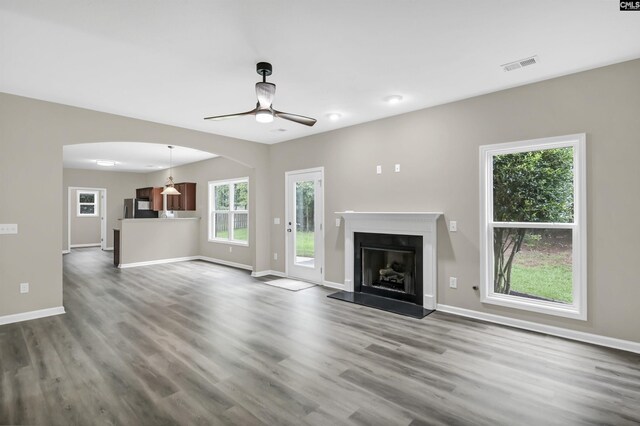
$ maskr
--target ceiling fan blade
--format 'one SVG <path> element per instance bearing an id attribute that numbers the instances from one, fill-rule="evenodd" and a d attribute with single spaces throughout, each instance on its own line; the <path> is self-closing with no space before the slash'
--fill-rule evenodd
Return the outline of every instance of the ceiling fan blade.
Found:
<path id="1" fill-rule="evenodd" d="M 253 110 L 245 112 L 232 114 L 216 116 L 206 117 L 203 119 L 207 120 L 211 120 L 215 121 L 228 119 L 242 116 L 251 115 L 255 115 L 258 110 L 258 108 L 253 109 Z"/>
<path id="2" fill-rule="evenodd" d="M 271 107 L 275 93 L 276 85 L 272 83 L 264 82 L 257 82 L 256 85 L 256 94 L 260 108 L 263 109 L 267 109 Z"/>
<path id="3" fill-rule="evenodd" d="M 312 118 L 294 114 L 283 112 L 278 111 L 274 110 L 274 116 L 281 118 L 301 124 L 308 126 L 313 126 L 317 120 Z"/>

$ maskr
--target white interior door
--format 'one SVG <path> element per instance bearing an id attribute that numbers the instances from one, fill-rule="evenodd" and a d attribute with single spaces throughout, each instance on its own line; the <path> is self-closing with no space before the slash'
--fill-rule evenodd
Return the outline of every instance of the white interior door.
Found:
<path id="1" fill-rule="evenodd" d="M 285 224 L 287 257 L 286 261 L 287 273 L 289 277 L 296 278 L 321 284 L 323 278 L 324 256 L 324 243 L 323 220 L 324 216 L 323 195 L 323 169 L 320 168 L 286 173 L 286 220 Z"/>

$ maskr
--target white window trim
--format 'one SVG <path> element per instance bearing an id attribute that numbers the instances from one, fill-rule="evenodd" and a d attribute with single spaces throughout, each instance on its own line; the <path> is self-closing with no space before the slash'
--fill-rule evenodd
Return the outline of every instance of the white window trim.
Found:
<path id="1" fill-rule="evenodd" d="M 224 180 L 212 181 L 208 181 L 208 195 L 209 199 L 208 220 L 208 241 L 211 242 L 249 247 L 249 241 L 242 241 L 230 239 L 233 232 L 233 213 L 247 213 L 247 238 L 249 239 L 250 230 L 249 209 L 245 210 L 231 210 L 234 195 L 230 187 L 229 210 L 215 210 L 215 194 L 213 191 L 216 186 L 225 185 L 229 185 L 247 182 L 247 193 L 248 199 L 250 193 L 249 178 L 247 177 Z M 214 213 L 228 213 L 229 239 L 220 238 L 216 238 L 211 235 L 214 228 Z M 247 202 L 247 207 L 249 207 L 249 199 Z"/>
<path id="2" fill-rule="evenodd" d="M 99 217 L 99 191 L 87 190 L 77 190 L 76 195 L 77 217 Z M 94 194 L 94 203 L 80 203 L 80 194 Z M 81 205 L 94 205 L 94 214 L 81 213 Z"/>
<path id="3" fill-rule="evenodd" d="M 480 146 L 480 237 L 481 279 L 480 291 L 482 303 L 492 304 L 552 315 L 582 320 L 587 320 L 587 236 L 586 185 L 586 135 L 584 133 L 570 135 Z M 493 155 L 559 148 L 572 146 L 574 155 L 574 223 L 519 223 L 493 222 Z M 573 240 L 572 249 L 573 304 L 569 305 L 495 293 L 493 285 L 493 227 L 509 227 L 572 229 Z"/>

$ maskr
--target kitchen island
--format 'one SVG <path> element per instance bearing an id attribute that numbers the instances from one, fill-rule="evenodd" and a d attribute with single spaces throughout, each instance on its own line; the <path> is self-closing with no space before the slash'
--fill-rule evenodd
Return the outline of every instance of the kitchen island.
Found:
<path id="1" fill-rule="evenodd" d="M 199 249 L 200 218 L 152 218 L 148 219 L 119 219 L 120 229 L 114 229 L 114 264 L 120 268 L 124 268 L 192 259 L 198 258 Z"/>

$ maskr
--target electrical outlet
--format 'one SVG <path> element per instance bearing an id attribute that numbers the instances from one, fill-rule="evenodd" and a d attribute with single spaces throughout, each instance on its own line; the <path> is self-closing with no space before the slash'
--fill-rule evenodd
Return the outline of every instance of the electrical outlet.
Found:
<path id="1" fill-rule="evenodd" d="M 229 248 L 229 252 L 232 252 L 233 251 L 233 247 L 230 246 Z"/>
<path id="2" fill-rule="evenodd" d="M 377 165 L 376 168 L 376 173 L 378 174 L 382 174 L 382 167 L 381 165 Z"/>
<path id="3" fill-rule="evenodd" d="M 449 231 L 452 232 L 457 232 L 457 222 L 455 221 L 450 221 L 449 224 Z"/>
<path id="4" fill-rule="evenodd" d="M 339 218 L 337 218 L 335 223 L 336 225 L 336 227 L 340 227 L 341 223 L 341 219 Z"/>
<path id="5" fill-rule="evenodd" d="M 278 260 L 278 255 L 275 251 L 273 254 L 273 260 Z"/>
<path id="6" fill-rule="evenodd" d="M 29 283 L 20 283 L 20 293 L 29 293 Z"/>
<path id="7" fill-rule="evenodd" d="M 400 164 L 395 164 L 395 166 L 394 170 L 396 173 L 400 172 Z"/>
<path id="8" fill-rule="evenodd" d="M 274 218 L 274 225 L 279 225 L 280 223 L 280 218 L 276 218 L 278 217 Z"/>
<path id="9" fill-rule="evenodd" d="M 18 225 L 16 224 L 0 224 L 0 234 L 18 234 Z"/>
<path id="10" fill-rule="evenodd" d="M 455 289 L 457 289 L 457 278 L 455 277 L 450 277 L 449 283 L 449 287 Z"/>

